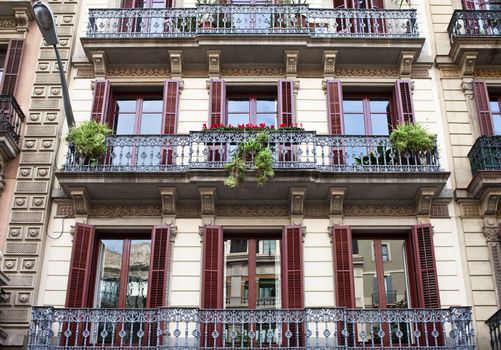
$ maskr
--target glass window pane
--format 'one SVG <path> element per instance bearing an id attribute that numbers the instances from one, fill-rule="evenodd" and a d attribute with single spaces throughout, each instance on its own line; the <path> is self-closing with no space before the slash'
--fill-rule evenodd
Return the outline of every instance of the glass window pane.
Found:
<path id="1" fill-rule="evenodd" d="M 500 110 L 499 103 L 500 102 L 496 99 L 490 101 L 490 108 L 493 113 L 501 111 Z"/>
<path id="2" fill-rule="evenodd" d="M 228 114 L 228 120 L 227 125 L 231 124 L 234 126 L 238 125 L 239 124 L 245 124 L 249 123 L 249 115 L 247 114 Z"/>
<path id="3" fill-rule="evenodd" d="M 100 240 L 99 259 L 99 264 L 96 293 L 97 294 L 95 303 L 97 308 L 115 308 L 119 307 L 120 277 L 123 248 L 123 240 Z"/>
<path id="4" fill-rule="evenodd" d="M 499 115 L 493 115 L 493 123 L 494 135 L 501 135 L 501 115 L 497 114 Z"/>
<path id="5" fill-rule="evenodd" d="M 385 113 L 388 111 L 389 105 L 389 101 L 387 100 L 372 100 L 369 102 L 370 106 L 370 112 L 373 113 Z"/>
<path id="6" fill-rule="evenodd" d="M 388 115 L 384 114 L 372 114 L 371 117 L 371 121 L 372 135 L 389 135 Z"/>
<path id="7" fill-rule="evenodd" d="M 344 120 L 345 134 L 348 135 L 365 135 L 364 116 L 363 114 L 345 114 Z"/>
<path id="8" fill-rule="evenodd" d="M 249 112 L 250 110 L 250 105 L 249 100 L 228 100 L 228 111 L 231 112 Z"/>
<path id="9" fill-rule="evenodd" d="M 161 134 L 162 132 L 162 115 L 160 114 L 143 114 L 142 116 L 140 128 L 140 134 Z"/>
<path id="10" fill-rule="evenodd" d="M 149 240 L 132 240 L 130 248 L 129 265 L 126 301 L 126 308 L 146 308 L 146 301 L 148 285 L 151 241 Z"/>
<path id="11" fill-rule="evenodd" d="M 133 100 L 117 100 L 116 103 L 118 106 L 116 112 L 131 112 L 135 113 L 136 109 L 136 101 L 135 99 Z"/>
<path id="12" fill-rule="evenodd" d="M 256 259 L 256 308 L 279 308 L 281 305 L 281 291 L 280 287 L 281 281 L 280 245 L 280 241 L 276 240 L 260 240 L 255 243 L 259 246 L 259 250 L 263 254 L 257 254 Z"/>
<path id="13" fill-rule="evenodd" d="M 344 100 L 343 103 L 343 112 L 346 113 L 363 113 L 363 101 L 361 100 Z"/>
<path id="14" fill-rule="evenodd" d="M 387 245 L 386 243 L 388 260 L 384 260 L 384 249 L 383 252 L 383 261 L 385 281 L 386 298 L 387 308 L 405 308 L 409 307 L 408 298 L 408 281 L 406 265 L 405 240 L 390 240 Z"/>
<path id="15" fill-rule="evenodd" d="M 224 245 L 225 255 L 225 304 L 227 308 L 240 307 L 248 307 L 248 285 L 249 281 L 248 270 L 248 256 L 246 252 L 247 240 L 226 240 Z M 239 251 L 235 253 L 232 251 Z"/>
<path id="16" fill-rule="evenodd" d="M 258 114 L 256 117 L 256 124 L 258 125 L 262 123 L 266 124 L 268 126 L 276 125 L 276 114 Z"/>
<path id="17" fill-rule="evenodd" d="M 277 110 L 277 106 L 276 99 L 258 99 L 256 102 L 256 110 L 258 113 L 261 112 L 276 112 Z"/>
<path id="18" fill-rule="evenodd" d="M 143 101 L 142 109 L 143 113 L 154 112 L 160 112 L 161 114 L 163 107 L 163 101 L 161 100 L 147 100 Z"/>
<path id="19" fill-rule="evenodd" d="M 358 254 L 354 254 L 353 258 L 354 268 L 354 276 L 355 298 L 357 308 L 373 308 L 379 306 L 379 298 L 377 286 L 377 280 L 374 282 L 376 278 L 376 266 L 374 261 L 373 242 L 372 240 L 356 239 L 356 244 L 358 248 Z"/>
<path id="20" fill-rule="evenodd" d="M 120 135 L 127 135 L 134 134 L 135 132 L 135 114 L 119 114 L 117 117 L 115 134 Z"/>

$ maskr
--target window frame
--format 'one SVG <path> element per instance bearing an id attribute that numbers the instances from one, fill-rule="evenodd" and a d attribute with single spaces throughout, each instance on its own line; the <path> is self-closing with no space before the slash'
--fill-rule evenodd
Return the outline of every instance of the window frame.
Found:
<path id="1" fill-rule="evenodd" d="M 390 94 L 363 94 L 357 93 L 351 94 L 349 93 L 347 94 L 343 92 L 343 98 L 342 102 L 343 106 L 342 121 L 343 135 L 347 135 L 346 132 L 346 124 L 345 124 L 347 116 L 354 113 L 347 113 L 344 107 L 344 102 L 351 100 L 362 100 L 364 123 L 364 131 L 366 136 L 388 136 L 396 125 L 394 124 L 395 120 L 394 116 L 396 112 L 395 111 L 395 105 L 393 96 Z M 386 114 L 387 118 L 388 126 L 388 135 L 374 135 L 372 132 L 372 114 L 370 108 L 370 102 L 379 99 L 388 99 L 389 107 L 389 113 Z M 382 115 L 382 113 L 377 113 L 378 115 Z"/>
<path id="2" fill-rule="evenodd" d="M 257 100 L 262 99 L 274 99 L 276 108 L 274 113 L 275 115 L 275 123 L 273 124 L 276 129 L 279 125 L 278 114 L 278 106 L 279 100 L 277 94 L 267 93 L 269 94 L 254 94 L 236 93 L 238 94 L 226 93 L 226 104 L 225 109 L 224 124 L 229 126 L 229 114 L 240 114 L 238 113 L 231 113 L 229 110 L 229 101 L 233 99 L 245 99 L 249 101 L 249 121 L 244 123 L 245 124 L 249 123 L 257 126 Z M 238 126 L 232 124 L 232 126 Z"/>
<path id="3" fill-rule="evenodd" d="M 501 136 L 501 128 L 500 126 L 500 130 L 496 130 L 495 127 L 496 123 L 495 125 L 494 119 L 495 117 L 500 119 L 500 125 L 501 123 L 501 94 L 489 94 L 489 107 L 491 114 L 491 120 L 490 120 L 492 127 L 492 131 L 494 136 Z M 498 100 L 497 101 L 499 111 L 495 113 L 492 109 L 490 104 L 494 101 Z"/>
<path id="4" fill-rule="evenodd" d="M 160 135 L 165 134 L 165 120 L 164 105 L 165 103 L 162 92 L 157 93 L 136 94 L 126 93 L 114 93 L 112 99 L 112 106 L 110 125 L 113 131 L 113 135 L 117 135 L 116 131 L 118 120 L 118 113 L 117 108 L 118 104 L 118 100 L 135 99 L 136 107 L 134 113 L 134 133 L 131 135 L 140 135 L 140 130 L 142 121 L 143 111 L 143 104 L 145 100 L 152 99 L 158 100 L 162 106 L 160 111 L 157 113 L 161 115 L 161 131 Z M 154 114 L 149 112 L 146 114 Z"/>

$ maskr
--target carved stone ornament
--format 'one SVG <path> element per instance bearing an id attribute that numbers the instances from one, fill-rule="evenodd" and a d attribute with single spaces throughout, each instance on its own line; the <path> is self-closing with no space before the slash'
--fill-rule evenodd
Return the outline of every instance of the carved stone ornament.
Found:
<path id="1" fill-rule="evenodd" d="M 374 77 L 391 78 L 395 78 L 395 79 L 400 77 L 400 72 L 396 69 L 386 69 L 364 68 L 347 67 L 339 68 L 338 66 L 336 73 L 336 77 Z"/>
<path id="2" fill-rule="evenodd" d="M 89 211 L 89 216 L 112 217 L 123 217 L 146 216 L 162 216 L 162 206 L 156 204 L 138 205 L 112 204 L 94 204 Z"/>
<path id="3" fill-rule="evenodd" d="M 15 29 L 17 25 L 16 23 L 16 19 L 11 17 L 0 17 L 0 30 L 11 30 Z"/>
<path id="4" fill-rule="evenodd" d="M 325 77 L 330 77 L 334 78 L 336 74 L 336 63 L 337 51 L 324 51 L 323 54 L 323 72 Z"/>
<path id="5" fill-rule="evenodd" d="M 176 188 L 174 187 L 162 187 L 164 188 L 160 188 L 160 193 L 162 200 L 162 214 L 165 215 L 175 215 L 176 213 Z"/>
<path id="6" fill-rule="evenodd" d="M 403 77 L 410 77 L 412 72 L 412 65 L 414 57 L 414 53 L 412 52 L 402 52 L 400 56 L 399 67 L 400 76 Z"/>
<path id="7" fill-rule="evenodd" d="M 243 77 L 247 76 L 256 77 L 281 77 L 285 76 L 285 70 L 282 68 L 259 68 L 221 68 L 221 75 L 227 77 Z"/>
<path id="8" fill-rule="evenodd" d="M 81 215 L 85 216 L 88 215 L 89 211 L 89 206 L 87 193 L 85 188 L 70 188 L 70 195 L 72 196 L 73 200 L 74 208 L 76 216 L 77 215 Z"/>
<path id="9" fill-rule="evenodd" d="M 501 78 L 501 69 L 497 68 L 499 69 L 487 69 L 475 70 L 474 75 L 474 77 L 483 78 Z"/>
<path id="10" fill-rule="evenodd" d="M 495 281 L 498 300 L 501 300 L 501 245 L 497 242 L 489 242 L 488 245 L 491 257 L 492 265 L 494 273 L 494 277 Z"/>
<path id="11" fill-rule="evenodd" d="M 413 67 L 411 73 L 411 79 L 429 79 L 430 77 L 428 68 L 417 68 Z"/>
<path id="12" fill-rule="evenodd" d="M 294 77 L 297 76 L 297 69 L 298 65 L 299 53 L 298 51 L 285 51 L 284 55 L 285 57 L 285 64 L 286 76 L 290 77 L 290 76 Z"/>
<path id="13" fill-rule="evenodd" d="M 208 61 L 208 68 L 209 76 L 212 77 L 219 77 L 221 72 L 220 71 L 220 59 L 221 51 L 207 51 Z"/>
<path id="14" fill-rule="evenodd" d="M 365 205 L 350 205 L 344 204 L 344 216 L 409 216 L 415 216 L 415 206 L 409 205 L 371 205 L 373 204 Z"/>
<path id="15" fill-rule="evenodd" d="M 214 187 L 200 187 L 199 190 L 200 197 L 201 203 L 201 215 L 204 216 L 208 215 L 213 216 L 214 216 L 216 212 L 215 210 L 216 192 L 216 188 Z"/>
<path id="16" fill-rule="evenodd" d="M 500 240 L 499 228 L 498 227 L 494 227 L 484 226 L 483 231 L 485 237 L 487 242 L 499 242 Z"/>
<path id="17" fill-rule="evenodd" d="M 331 187 L 329 190 L 329 194 L 328 198 L 329 202 L 329 215 L 343 215 L 344 198 L 345 196 L 346 188 L 341 188 Z"/>
<path id="18" fill-rule="evenodd" d="M 452 79 L 461 78 L 462 74 L 461 73 L 458 69 L 442 69 L 441 72 L 442 78 L 447 79 Z"/>
<path id="19" fill-rule="evenodd" d="M 484 216 L 491 216 L 496 215 L 497 210 L 498 208 L 498 204 L 501 197 L 501 192 L 489 192 L 483 197 L 482 202 L 482 207 Z"/>
<path id="20" fill-rule="evenodd" d="M 290 188 L 289 192 L 290 202 L 290 214 L 292 215 L 299 216 L 303 216 L 304 214 L 305 188 Z"/>
<path id="21" fill-rule="evenodd" d="M 461 65 L 461 69 L 463 74 L 463 76 L 473 76 L 475 64 L 475 62 L 477 58 L 477 53 L 473 52 L 468 52 L 464 54 Z"/>
<path id="22" fill-rule="evenodd" d="M 420 188 L 416 196 L 416 215 L 423 216 L 431 216 L 432 201 L 436 191 L 436 188 Z"/>
<path id="23" fill-rule="evenodd" d="M 76 76 L 78 78 L 93 78 L 95 77 L 95 73 L 94 69 L 83 68 L 79 68 Z"/>
<path id="24" fill-rule="evenodd" d="M 16 22 L 16 30 L 19 32 L 27 32 L 28 30 L 29 22 L 31 18 L 31 14 L 30 13 L 26 7 L 15 7 L 13 8 Z"/>
<path id="25" fill-rule="evenodd" d="M 461 204 L 462 212 L 463 217 L 479 217 L 480 215 L 480 206 L 475 204 Z"/>
<path id="26" fill-rule="evenodd" d="M 107 74 L 107 70 L 106 57 L 104 52 L 102 51 L 98 51 L 100 52 L 93 52 L 92 55 L 92 59 L 94 66 L 95 77 L 96 76 L 105 77 Z"/>
<path id="27" fill-rule="evenodd" d="M 182 74 L 182 52 L 180 51 L 169 51 L 170 61 L 170 66 L 171 75 L 181 76 Z"/>
<path id="28" fill-rule="evenodd" d="M 167 66 L 151 65 L 128 65 L 124 66 L 116 66 L 108 68 L 108 76 L 116 78 L 137 77 L 142 77 L 165 78 L 171 74 L 170 70 Z"/>
<path id="29" fill-rule="evenodd" d="M 274 204 L 269 205 L 267 204 L 216 204 L 216 215 L 226 217 L 264 217 L 262 216 L 270 217 L 289 216 L 290 213 L 288 205 Z"/>

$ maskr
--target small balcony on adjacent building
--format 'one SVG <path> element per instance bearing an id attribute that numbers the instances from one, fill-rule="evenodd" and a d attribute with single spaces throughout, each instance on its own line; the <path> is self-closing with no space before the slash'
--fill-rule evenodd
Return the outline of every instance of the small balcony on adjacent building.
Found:
<path id="1" fill-rule="evenodd" d="M 16 157 L 20 151 L 19 145 L 21 128 L 22 123 L 25 118 L 24 114 L 13 96 L 4 95 L 0 95 L 0 156 L 5 160 L 10 160 Z"/>
<path id="2" fill-rule="evenodd" d="M 501 136 L 482 136 L 478 138 L 468 154 L 473 177 L 468 187 L 468 192 L 475 198 L 480 198 L 489 190 L 497 190 L 501 189 Z"/>
<path id="3" fill-rule="evenodd" d="M 246 5 L 242 4 L 214 4 L 197 6 L 193 8 L 143 9 L 90 9 L 87 35 L 81 40 L 90 61 L 94 52 L 104 52 L 109 65 L 132 64 L 161 64 L 168 61 L 168 50 L 181 50 L 183 58 L 183 67 L 189 68 L 208 64 L 206 50 L 221 50 L 221 64 L 226 65 L 245 63 L 264 64 L 283 64 L 284 50 L 297 50 L 300 58 L 299 64 L 312 69 L 312 65 L 321 65 L 323 50 L 343 50 L 336 59 L 338 64 L 398 64 L 401 52 L 412 53 L 417 57 L 425 40 L 419 37 L 415 10 L 385 9 L 325 9 L 311 8 L 307 5 L 269 4 Z"/>
<path id="4" fill-rule="evenodd" d="M 476 349 L 471 310 L 467 307 L 453 307 L 446 309 L 361 309 L 327 308 L 250 310 L 225 309 L 221 310 L 206 310 L 195 308 L 121 309 L 58 309 L 50 307 L 34 307 L 29 333 L 28 349 L 65 349 L 104 348 L 137 349 L 241 349 L 264 348 L 291 349 L 385 349 L 393 348 L 404 349 Z"/>
<path id="5" fill-rule="evenodd" d="M 480 10 L 455 10 L 448 27 L 448 32 L 451 45 L 451 49 L 449 55 L 455 62 L 459 63 L 465 53 L 470 52 L 478 52 L 477 58 L 474 64 L 479 65 L 499 64 L 501 61 L 501 53 L 499 49 L 499 41 L 501 37 L 501 9 Z M 495 3 L 487 1 L 484 3 Z M 501 2 L 497 2 L 501 7 Z"/>
<path id="6" fill-rule="evenodd" d="M 272 153 L 275 175 L 260 190 L 256 188 L 256 176 L 254 154 L 246 154 L 244 161 L 248 180 L 236 191 L 223 184 L 228 171 L 225 167 L 233 158 L 240 145 L 254 137 L 257 133 L 233 131 L 199 131 L 184 135 L 119 135 L 109 136 L 106 141 L 107 153 L 96 159 L 87 159 L 77 154 L 75 148 L 70 145 L 65 163 L 57 174 L 60 183 L 68 195 L 73 187 L 85 187 L 92 200 L 139 198 L 158 198 L 158 186 L 175 186 L 179 197 L 197 199 L 197 186 L 211 186 L 217 188 L 219 199 L 236 200 L 255 199 L 260 200 L 289 198 L 289 186 L 305 186 L 310 199 L 325 200 L 329 187 L 334 185 L 347 188 L 346 199 L 361 200 L 414 200 L 420 187 L 432 188 L 435 194 L 439 193 L 446 183 L 449 173 L 440 168 L 438 152 L 399 152 L 391 143 L 388 136 L 363 136 L 319 135 L 314 132 L 301 130 L 291 131 L 269 131 L 268 146 Z M 138 193 L 137 185 L 142 189 Z"/>

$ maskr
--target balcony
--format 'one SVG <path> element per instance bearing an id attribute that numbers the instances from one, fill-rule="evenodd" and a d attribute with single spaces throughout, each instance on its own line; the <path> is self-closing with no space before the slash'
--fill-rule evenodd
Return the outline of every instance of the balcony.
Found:
<path id="1" fill-rule="evenodd" d="M 454 307 L 446 309 L 349 309 L 339 308 L 284 310 L 202 310 L 195 308 L 118 309 L 59 309 L 35 306 L 29 331 L 28 349 L 81 349 L 85 348 L 156 349 L 235 349 L 267 348 L 288 349 L 426 349 L 475 349 L 475 342 L 471 310 L 467 307 Z"/>
<path id="2" fill-rule="evenodd" d="M 495 314 L 490 317 L 485 323 L 487 324 L 489 329 L 490 339 L 491 348 L 493 349 L 497 349 L 501 348 L 501 310 L 498 310 Z"/>
<path id="3" fill-rule="evenodd" d="M 363 9 L 326 9 L 310 8 L 306 5 L 263 4 L 258 5 L 216 4 L 198 6 L 194 8 L 148 9 L 89 9 L 87 37 L 80 39 L 90 60 L 93 52 L 105 51 L 109 65 L 132 64 L 163 64 L 168 61 L 167 50 L 182 50 L 183 60 L 183 69 L 208 64 L 206 50 L 221 50 L 222 65 L 249 63 L 283 64 L 284 50 L 299 50 L 299 65 L 316 65 L 320 68 L 323 50 L 344 50 L 337 58 L 338 64 L 350 64 L 365 63 L 398 64 L 402 51 L 419 53 L 425 40 L 419 37 L 415 10 Z"/>
<path id="4" fill-rule="evenodd" d="M 480 65 L 498 64 L 501 60 L 501 53 L 498 49 L 499 43 L 501 36 L 501 11 L 497 10 L 456 10 L 453 15 L 448 27 L 448 32 L 451 44 L 451 49 L 449 55 L 457 64 L 462 58 L 464 53 L 469 52 L 479 52 L 475 64 Z"/>
<path id="5" fill-rule="evenodd" d="M 23 120 L 24 122 L 25 117 L 15 98 L 11 96 L 4 95 L 0 95 L 0 156 L 5 160 L 10 160 L 16 157 L 20 151 L 19 146 L 21 127 Z"/>
<path id="6" fill-rule="evenodd" d="M 268 147 L 272 150 L 275 173 L 265 191 L 256 191 L 253 169 L 253 155 L 249 154 L 246 160 L 248 179 L 239 192 L 228 188 L 223 183 L 227 173 L 225 166 L 231 159 L 238 146 L 256 134 L 251 132 L 225 131 L 201 131 L 183 135 L 124 135 L 108 137 L 106 141 L 108 151 L 105 156 L 92 161 L 79 156 L 70 145 L 65 163 L 57 175 L 60 183 L 67 193 L 71 192 L 70 187 L 86 187 L 89 197 L 97 200 L 109 198 L 119 199 L 138 198 L 147 199 L 158 198 L 158 186 L 175 186 L 179 194 L 193 200 L 197 198 L 196 186 L 212 186 L 218 189 L 218 199 L 287 199 L 292 181 L 295 185 L 306 187 L 310 198 L 325 200 L 329 185 L 348 187 L 347 199 L 371 199 L 414 200 L 419 187 L 434 187 L 439 192 L 445 184 L 449 174 L 441 170 L 437 152 L 418 153 L 400 152 L 393 148 L 387 136 L 348 136 L 318 135 L 314 132 L 302 131 L 269 131 Z M 141 185 L 140 193 L 130 184 Z"/>
<path id="7" fill-rule="evenodd" d="M 473 178 L 468 187 L 468 192 L 475 198 L 481 198 L 488 190 L 497 189 L 501 189 L 501 136 L 483 136 L 478 138 L 468 154 L 470 162 Z"/>

